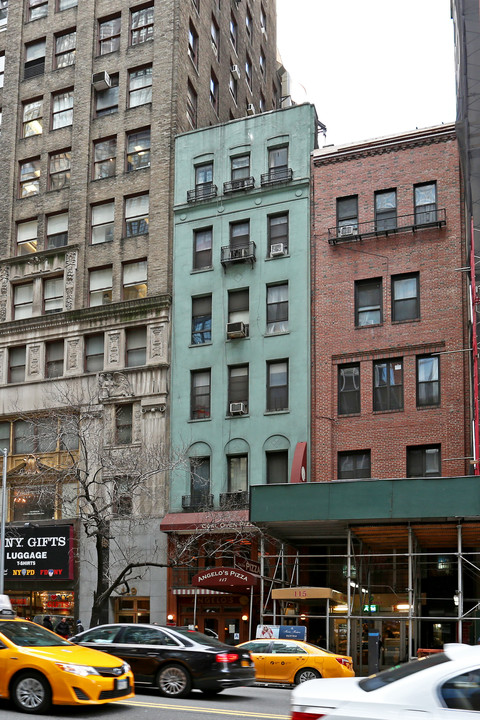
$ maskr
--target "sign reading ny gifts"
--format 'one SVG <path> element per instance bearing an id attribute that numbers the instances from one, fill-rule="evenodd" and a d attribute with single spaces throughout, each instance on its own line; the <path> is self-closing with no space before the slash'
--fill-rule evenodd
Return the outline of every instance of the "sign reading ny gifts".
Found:
<path id="1" fill-rule="evenodd" d="M 74 574 L 73 551 L 73 525 L 61 525 L 59 526 L 13 527 L 6 528 L 5 549 L 5 578 L 23 580 L 53 579 L 72 580 Z"/>

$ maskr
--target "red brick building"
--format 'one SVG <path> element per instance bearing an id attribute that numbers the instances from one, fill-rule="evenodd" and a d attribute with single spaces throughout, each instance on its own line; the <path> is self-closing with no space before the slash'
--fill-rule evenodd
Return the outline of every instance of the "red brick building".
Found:
<path id="1" fill-rule="evenodd" d="M 460 178 L 457 145 L 453 124 L 340 147 L 327 147 L 313 153 L 312 306 L 312 480 L 321 481 L 336 479 L 460 476 L 469 474 L 471 457 L 468 378 L 469 346 L 464 313 L 467 305 Z"/>

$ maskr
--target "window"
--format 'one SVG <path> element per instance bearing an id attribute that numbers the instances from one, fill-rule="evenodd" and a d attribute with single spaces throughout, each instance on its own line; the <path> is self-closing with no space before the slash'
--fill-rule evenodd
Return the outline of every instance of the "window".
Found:
<path id="1" fill-rule="evenodd" d="M 285 214 L 270 216 L 268 218 L 268 254 L 271 257 L 288 253 L 288 213 L 283 213 Z"/>
<path id="2" fill-rule="evenodd" d="M 230 31 L 230 39 L 234 49 L 237 50 L 238 30 L 238 28 L 236 20 L 234 16 L 232 15 L 230 19 L 230 23 L 229 27 Z"/>
<path id="3" fill-rule="evenodd" d="M 5 61 L 5 56 L 3 52 L 0 52 L 0 88 L 3 88 L 4 84 Z M 0 8 L 0 12 L 1 14 L 1 10 Z M 1 27 L 0 25 L 0 29 L 1 31 Z"/>
<path id="4" fill-rule="evenodd" d="M 72 31 L 67 33 L 60 35 L 55 38 L 55 50 L 54 67 L 58 69 L 59 68 L 66 67 L 75 64 L 76 32 L 77 31 Z"/>
<path id="5" fill-rule="evenodd" d="M 288 451 L 284 450 L 282 451 L 272 451 L 266 452 L 266 478 L 267 484 L 288 483 Z"/>
<path id="6" fill-rule="evenodd" d="M 127 172 L 138 170 L 150 167 L 150 128 L 131 132 L 127 134 Z"/>
<path id="7" fill-rule="evenodd" d="M 246 9 L 246 15 L 245 20 L 247 37 L 248 36 L 251 40 L 253 23 L 251 12 L 248 6 Z"/>
<path id="8" fill-rule="evenodd" d="M 13 293 L 14 315 L 13 319 L 16 320 L 32 317 L 33 313 L 33 282 L 13 286 Z"/>
<path id="9" fill-rule="evenodd" d="M 375 193 L 375 227 L 377 231 L 385 231 L 396 228 L 397 224 L 397 195 L 396 190 L 389 190 L 385 191 L 379 191 Z"/>
<path id="10" fill-rule="evenodd" d="M 211 342 L 212 310 L 212 295 L 192 298 L 192 324 L 191 345 L 197 345 Z"/>
<path id="11" fill-rule="evenodd" d="M 98 334 L 90 335 L 85 337 L 85 371 L 92 372 L 103 370 L 104 364 L 104 336 L 102 332 Z"/>
<path id="12" fill-rule="evenodd" d="M 371 454 L 370 450 L 359 450 L 361 451 L 343 452 L 338 452 L 338 479 L 346 479 L 371 478 Z"/>
<path id="13" fill-rule="evenodd" d="M 279 333 L 288 331 L 288 283 L 267 286 L 267 309 L 266 307 L 267 319 L 266 332 L 269 334 Z"/>
<path id="14" fill-rule="evenodd" d="M 106 20 L 100 20 L 98 28 L 99 48 L 99 55 L 104 55 L 119 50 L 120 46 L 121 18 L 120 15 Z"/>
<path id="15" fill-rule="evenodd" d="M 22 134 L 24 138 L 30 136 L 42 134 L 43 130 L 43 97 L 23 104 L 23 132 Z"/>
<path id="16" fill-rule="evenodd" d="M 439 360 L 439 356 L 425 356 L 421 357 L 417 357 L 417 407 L 438 406 L 440 402 Z"/>
<path id="17" fill-rule="evenodd" d="M 114 238 L 114 202 L 113 201 L 93 206 L 91 212 L 91 244 L 98 244 L 108 242 L 112 242 Z"/>
<path id="18" fill-rule="evenodd" d="M 71 162 L 71 150 L 69 149 L 61 152 L 50 154 L 49 159 L 49 172 L 48 181 L 50 190 L 56 190 L 70 186 Z"/>
<path id="19" fill-rule="evenodd" d="M 128 477 L 119 477 L 113 479 L 113 496 L 112 511 L 116 516 L 125 517 L 132 514 L 133 506 L 132 489 L 131 491 L 130 482 Z"/>
<path id="20" fill-rule="evenodd" d="M 248 456 L 246 455 L 227 456 L 228 487 L 228 491 L 232 493 L 248 492 Z"/>
<path id="21" fill-rule="evenodd" d="M 117 112 L 118 108 L 119 80 L 118 74 L 110 75 L 110 80 L 111 86 L 104 90 L 95 90 L 95 113 L 96 117 L 99 117 Z"/>
<path id="22" fill-rule="evenodd" d="M 197 128 L 197 121 L 198 99 L 197 94 L 195 90 L 190 81 L 188 81 L 187 88 L 187 117 L 190 124 L 192 128 Z"/>
<path id="23" fill-rule="evenodd" d="M 154 9 L 153 4 L 141 9 L 131 11 L 131 27 L 130 44 L 135 45 L 140 44 L 148 40 L 153 39 L 154 25 Z"/>
<path id="24" fill-rule="evenodd" d="M 426 445 L 424 446 L 413 446 L 407 447 L 407 477 L 437 477 L 441 475 L 441 445 Z"/>
<path id="25" fill-rule="evenodd" d="M 39 194 L 40 172 L 40 158 L 34 158 L 36 159 L 26 160 L 20 163 L 19 180 L 19 197 L 22 198 Z"/>
<path id="26" fill-rule="evenodd" d="M 0 0 L 0 32 L 4 31 L 7 27 L 8 11 L 8 0 Z"/>
<path id="27" fill-rule="evenodd" d="M 418 319 L 420 315 L 419 288 L 419 273 L 411 273 L 411 274 L 392 276 L 392 321 L 399 322 Z"/>
<path id="28" fill-rule="evenodd" d="M 36 218 L 35 220 L 17 223 L 17 255 L 24 255 L 36 252 L 37 250 L 38 236 L 38 222 Z"/>
<path id="29" fill-rule="evenodd" d="M 149 230 L 149 195 L 145 194 L 126 199 L 125 204 L 125 222 L 126 236 L 131 237 L 148 234 Z"/>
<path id="30" fill-rule="evenodd" d="M 78 3 L 78 0 L 57 0 L 58 2 L 58 10 L 61 11 L 74 7 L 76 7 Z"/>
<path id="31" fill-rule="evenodd" d="M 152 102 L 152 65 L 136 70 L 129 71 L 129 99 L 128 103 L 130 108 L 136 107 L 148 103 Z"/>
<path id="32" fill-rule="evenodd" d="M 278 182 L 291 179 L 291 172 L 288 166 L 288 145 L 276 148 L 270 149 L 268 153 L 269 170 L 268 175 L 268 182 L 276 181 Z"/>
<path id="33" fill-rule="evenodd" d="M 8 375 L 10 383 L 23 382 L 25 381 L 26 369 L 26 346 L 19 346 L 17 347 L 9 348 L 8 354 L 9 360 L 9 371 Z"/>
<path id="34" fill-rule="evenodd" d="M 229 86 L 230 92 L 236 104 L 237 98 L 238 82 L 236 78 L 232 72 L 230 73 L 229 82 Z"/>
<path id="35" fill-rule="evenodd" d="M 248 412 L 249 389 L 248 384 L 249 376 L 248 365 L 242 366 L 230 366 L 228 369 L 229 384 L 228 385 L 228 401 L 229 403 L 228 414 L 243 414 Z"/>
<path id="36" fill-rule="evenodd" d="M 261 113 L 265 112 L 266 108 L 265 102 L 265 98 L 263 94 L 261 92 L 260 96 L 259 105 L 259 109 Z"/>
<path id="37" fill-rule="evenodd" d="M 248 154 L 243 155 L 231 158 L 231 180 L 234 182 L 238 180 L 244 180 L 250 176 L 250 155 Z"/>
<path id="38" fill-rule="evenodd" d="M 44 314 L 50 314 L 63 311 L 63 290 L 64 282 L 63 277 L 45 279 L 43 288 L 44 292 Z"/>
<path id="39" fill-rule="evenodd" d="M 356 414 L 360 413 L 360 366 L 358 362 L 353 364 L 343 365 L 338 366 L 338 415 L 351 414 Z"/>
<path id="40" fill-rule="evenodd" d="M 198 457 L 190 459 L 190 489 L 191 495 L 190 502 L 190 506 L 194 508 L 201 508 L 211 506 L 210 488 L 210 457 Z"/>
<path id="41" fill-rule="evenodd" d="M 10 452 L 10 422 L 0 422 L 0 450 L 5 448 Z"/>
<path id="42" fill-rule="evenodd" d="M 25 45 L 25 53 L 24 76 L 25 79 L 40 75 L 44 73 L 45 65 L 45 48 L 46 42 L 44 38 Z"/>
<path id="43" fill-rule="evenodd" d="M 403 361 L 400 359 L 385 361 L 377 361 L 373 363 L 373 377 L 374 383 L 373 410 L 378 411 L 399 410 L 403 409 Z"/>
<path id="44" fill-rule="evenodd" d="M 63 247 L 68 244 L 68 224 L 69 222 L 68 213 L 59 213 L 61 214 L 52 215 L 47 217 L 47 249 L 51 249 L 61 247 Z"/>
<path id="45" fill-rule="evenodd" d="M 459 674 L 443 683 L 440 689 L 441 695 L 445 705 L 450 709 L 470 711 L 473 715 L 473 711 L 480 711 L 480 670 L 477 668 Z"/>
<path id="46" fill-rule="evenodd" d="M 214 53 L 219 60 L 219 46 L 220 38 L 219 27 L 214 17 L 212 15 L 211 24 L 211 40 L 212 48 Z"/>
<path id="47" fill-rule="evenodd" d="M 126 367 L 134 367 L 141 366 L 146 364 L 146 347 L 147 335 L 145 326 L 138 328 L 130 328 L 126 330 Z"/>
<path id="48" fill-rule="evenodd" d="M 245 70 L 246 80 L 249 88 L 252 89 L 252 63 L 251 59 L 248 54 L 246 55 Z"/>
<path id="49" fill-rule="evenodd" d="M 265 34 L 267 30 L 267 27 L 266 14 L 263 6 L 261 6 L 260 13 L 260 27 L 262 34 Z"/>
<path id="50" fill-rule="evenodd" d="M 198 34 L 195 28 L 192 23 L 189 24 L 188 41 L 188 54 L 195 67 L 198 67 L 198 47 L 199 41 Z"/>
<path id="51" fill-rule="evenodd" d="M 211 371 L 209 370 L 197 370 L 191 372 L 191 407 L 190 418 L 194 420 L 210 418 L 211 392 Z"/>
<path id="52" fill-rule="evenodd" d="M 211 162 L 195 166 L 195 188 L 197 197 L 202 197 L 202 195 L 210 195 L 212 191 L 213 173 L 213 163 Z"/>
<path id="53" fill-rule="evenodd" d="M 289 405 L 288 390 L 288 360 L 272 361 L 267 362 L 267 397 L 266 408 L 267 412 L 271 412 L 287 410 Z"/>
<path id="54" fill-rule="evenodd" d="M 123 404 L 116 407 L 115 414 L 115 443 L 118 445 L 124 445 L 132 443 L 132 430 L 133 406 L 130 402 L 129 404 Z"/>
<path id="55" fill-rule="evenodd" d="M 219 107 L 219 86 L 218 81 L 215 75 L 212 70 L 210 81 L 210 101 L 213 108 L 216 114 L 218 115 Z"/>
<path id="56" fill-rule="evenodd" d="M 337 220 L 338 235 L 347 234 L 353 234 L 357 232 L 358 228 L 358 195 L 348 196 L 350 197 L 337 198 L 336 204 Z M 347 230 L 342 230 L 342 228 L 347 228 Z"/>
<path id="57" fill-rule="evenodd" d="M 114 176 L 116 171 L 116 151 L 117 143 L 116 136 L 112 138 L 99 140 L 94 143 L 94 179 L 101 179 Z"/>
<path id="58" fill-rule="evenodd" d="M 419 225 L 431 223 L 437 221 L 436 202 L 436 183 L 434 182 L 414 186 L 414 193 L 415 217 L 415 224 Z"/>
<path id="59" fill-rule="evenodd" d="M 144 298 L 147 294 L 147 263 L 146 259 L 141 261 L 125 263 L 123 266 L 123 300 L 132 300 Z"/>
<path id="60" fill-rule="evenodd" d="M 243 325 L 243 336 L 248 336 L 249 326 L 249 290 L 247 289 L 228 291 L 228 324 L 234 324 L 236 329 Z M 227 336 L 229 329 L 227 326 Z M 237 334 L 236 337 L 241 336 Z"/>
<path id="61" fill-rule="evenodd" d="M 90 271 L 89 280 L 89 303 L 90 307 L 108 304 L 112 302 L 112 267 L 106 267 L 106 268 Z"/>
<path id="62" fill-rule="evenodd" d="M 73 91 L 65 91 L 67 92 L 58 93 L 53 96 L 52 113 L 52 130 L 57 129 L 72 125 L 73 121 Z"/>
<path id="63" fill-rule="evenodd" d="M 249 221 L 240 221 L 242 222 L 230 223 L 230 245 L 232 257 L 234 256 L 235 251 L 244 248 L 248 248 L 250 239 L 250 225 Z"/>
<path id="64" fill-rule="evenodd" d="M 194 230 L 194 248 L 193 269 L 198 270 L 212 267 L 212 238 L 213 232 L 212 228 L 204 228 L 206 229 Z"/>
<path id="65" fill-rule="evenodd" d="M 260 71 L 262 76 L 265 77 L 266 71 L 266 58 L 263 49 L 260 50 L 259 63 Z"/>
<path id="66" fill-rule="evenodd" d="M 376 278 L 371 280 L 355 281 L 355 298 L 356 308 L 355 323 L 357 327 L 363 327 L 382 323 L 382 278 Z"/>
<path id="67" fill-rule="evenodd" d="M 46 355 L 45 366 L 45 372 L 46 378 L 54 378 L 62 376 L 64 371 L 64 344 L 63 340 L 46 343 L 45 350 Z"/>

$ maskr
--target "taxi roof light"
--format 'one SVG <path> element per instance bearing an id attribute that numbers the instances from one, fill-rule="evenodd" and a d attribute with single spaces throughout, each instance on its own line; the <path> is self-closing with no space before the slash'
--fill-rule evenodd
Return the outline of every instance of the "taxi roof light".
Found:
<path id="1" fill-rule="evenodd" d="M 6 595 L 2 594 L 0 597 L 0 615 L 14 616 L 16 614 L 12 608 L 10 598 Z"/>

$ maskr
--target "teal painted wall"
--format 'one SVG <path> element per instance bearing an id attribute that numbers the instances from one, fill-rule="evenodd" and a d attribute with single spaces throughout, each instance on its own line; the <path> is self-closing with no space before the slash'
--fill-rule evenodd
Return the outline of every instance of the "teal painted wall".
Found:
<path id="1" fill-rule="evenodd" d="M 265 450 L 288 449 L 290 467 L 297 442 L 309 440 L 310 420 L 310 264 L 309 241 L 310 217 L 310 156 L 316 136 L 316 115 L 313 105 L 304 105 L 233 121 L 226 124 L 181 135 L 176 138 L 174 236 L 171 413 L 171 442 L 173 449 L 191 456 L 209 454 L 211 459 L 211 490 L 217 508 L 220 493 L 227 492 L 227 455 L 247 451 L 249 459 L 249 484 L 264 484 L 266 468 Z M 229 223 L 250 219 L 250 239 L 256 243 L 256 263 L 231 264 L 224 270 L 220 262 L 221 247 L 229 245 Z M 289 361 L 289 408 L 287 412 L 266 413 L 266 362 L 275 359 Z M 285 282 L 289 285 L 289 329 L 287 333 L 266 336 L 266 285 Z M 227 418 L 228 366 L 249 363 L 249 415 Z M 227 341 L 225 329 L 228 317 L 228 290 L 249 288 L 249 338 Z M 211 417 L 207 420 L 190 420 L 190 375 L 192 370 L 211 368 Z M 205 345 L 191 345 L 191 319 L 192 297 L 212 293 L 212 342 Z M 276 258 L 267 257 L 267 215 L 289 211 L 289 256 Z M 290 182 L 264 187 L 260 187 L 260 175 L 268 171 L 268 148 L 289 143 L 289 166 L 294 172 Z M 251 155 L 251 174 L 255 179 L 255 189 L 223 195 L 223 183 L 230 180 L 230 157 L 245 152 Z M 214 164 L 213 182 L 218 188 L 218 196 L 212 200 L 186 204 L 187 192 L 195 187 L 195 165 L 212 159 Z M 213 226 L 212 270 L 192 271 L 194 229 Z M 180 511 L 182 496 L 190 494 L 190 480 L 187 466 L 172 474 L 170 511 Z"/>

